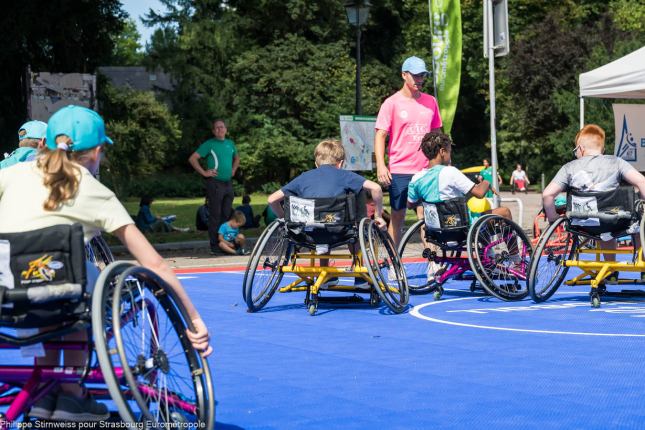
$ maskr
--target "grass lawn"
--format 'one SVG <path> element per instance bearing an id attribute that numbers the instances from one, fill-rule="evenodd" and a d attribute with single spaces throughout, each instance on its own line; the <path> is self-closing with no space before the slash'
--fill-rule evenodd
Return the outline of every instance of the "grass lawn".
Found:
<path id="1" fill-rule="evenodd" d="M 209 240 L 208 231 L 195 231 L 195 221 L 198 208 L 205 203 L 203 198 L 185 198 L 183 199 L 160 199 L 153 202 L 151 209 L 153 216 L 160 216 L 177 215 L 177 219 L 173 222 L 174 226 L 182 228 L 187 227 L 191 229 L 189 232 L 151 233 L 145 235 L 151 243 L 171 243 Z M 255 215 L 261 215 L 267 205 L 268 195 L 251 195 L 251 205 Z M 136 216 L 139 209 L 139 199 L 130 199 L 122 202 L 129 213 Z M 265 228 L 264 219 L 260 220 L 260 228 L 239 230 L 247 237 L 258 237 Z M 112 246 L 121 245 L 120 241 L 114 236 L 109 234 L 104 234 L 105 241 Z M 412 225 L 416 220 L 416 215 L 411 211 L 407 211 L 405 225 Z M 233 209 L 241 205 L 242 196 L 234 198 Z M 384 206 L 389 212 L 389 195 L 384 195 Z"/>

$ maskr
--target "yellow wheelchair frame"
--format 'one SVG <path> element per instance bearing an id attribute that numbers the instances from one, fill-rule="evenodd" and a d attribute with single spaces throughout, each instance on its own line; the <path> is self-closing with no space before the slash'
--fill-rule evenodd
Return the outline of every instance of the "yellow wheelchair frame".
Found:
<path id="1" fill-rule="evenodd" d="M 601 282 L 615 272 L 641 272 L 641 280 L 627 279 L 617 280 L 616 284 L 645 284 L 645 261 L 643 261 L 642 246 L 632 250 L 626 249 L 602 249 L 598 240 L 576 232 L 569 232 L 563 224 L 568 221 L 566 217 L 562 217 L 551 225 L 537 243 L 535 255 L 529 276 L 529 290 L 535 302 L 541 302 L 548 299 L 557 289 L 561 283 L 568 286 L 587 285 L 591 286 L 590 297 L 591 304 L 595 309 L 601 305 L 601 295 L 609 295 L 619 297 L 632 297 L 644 295 L 642 291 L 635 290 L 607 293 L 605 284 Z M 537 273 L 540 260 L 545 258 L 549 261 L 561 260 L 555 267 L 558 271 L 558 264 L 565 271 L 557 277 L 563 279 L 569 268 L 574 267 L 580 269 L 583 273 L 570 280 L 556 282 L 536 292 Z M 626 255 L 632 255 L 632 261 L 611 261 L 601 260 L 601 254 Z M 645 218 L 640 219 L 640 239 L 642 245 Z M 589 261 L 579 259 L 584 254 L 595 255 L 595 260 Z M 595 240 L 595 249 L 584 248 L 591 240 Z M 636 236 L 632 234 L 632 244 Z M 556 276 L 552 276 L 552 283 Z M 542 294 L 548 289 L 548 293 Z M 568 249 L 573 246 L 577 248 Z"/>
<path id="2" fill-rule="evenodd" d="M 390 236 L 385 232 L 379 230 L 374 222 L 366 218 L 360 222 L 358 232 L 360 249 L 354 255 L 350 253 L 333 253 L 317 254 L 316 250 L 292 242 L 280 228 L 284 225 L 284 221 L 278 220 L 268 228 L 254 250 L 245 277 L 245 298 L 250 312 L 259 311 L 268 301 L 276 290 L 280 293 L 297 292 L 302 291 L 306 292 L 305 304 L 312 317 L 317 311 L 319 303 L 342 304 L 354 304 L 365 303 L 364 299 L 356 294 L 348 297 L 332 296 L 321 297 L 320 291 L 370 294 L 369 305 L 376 308 L 383 301 L 395 313 L 402 313 L 408 301 L 408 288 L 403 265 Z M 335 277 L 361 278 L 367 282 L 365 289 L 358 289 L 351 285 L 334 285 L 321 290 L 321 285 Z M 263 256 L 272 236 L 275 242 L 282 242 L 283 246 L 275 245 L 279 249 L 286 249 L 286 253 L 273 261 L 270 256 Z M 277 274 L 266 280 L 267 285 L 260 288 L 260 294 L 253 294 L 254 279 L 258 276 L 268 277 L 258 268 L 269 269 Z M 299 278 L 285 287 L 278 287 L 283 274 L 295 275 Z M 398 274 L 396 281 L 388 281 L 388 271 L 392 266 Z M 343 266 L 331 266 L 332 260 L 340 260 Z M 330 261 L 330 266 L 320 266 L 321 261 Z"/>

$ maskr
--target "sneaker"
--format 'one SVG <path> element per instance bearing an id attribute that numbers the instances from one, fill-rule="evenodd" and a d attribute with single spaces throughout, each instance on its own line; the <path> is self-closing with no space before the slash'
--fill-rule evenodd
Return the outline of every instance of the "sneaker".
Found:
<path id="1" fill-rule="evenodd" d="M 355 289 L 368 290 L 371 288 L 370 284 L 363 278 L 356 277 L 355 279 L 354 277 L 354 287 Z"/>
<path id="2" fill-rule="evenodd" d="M 219 255 L 223 254 L 223 250 L 222 252 L 219 248 L 211 248 L 210 251 L 210 255 Z"/>
<path id="3" fill-rule="evenodd" d="M 320 289 L 328 289 L 328 287 L 337 285 L 339 282 L 339 278 L 337 277 L 333 277 L 329 279 L 320 286 Z"/>
<path id="4" fill-rule="evenodd" d="M 397 274 L 394 268 L 392 267 L 390 267 L 388 271 L 388 281 L 391 282 L 397 282 L 398 280 Z"/>
<path id="5" fill-rule="evenodd" d="M 619 274 L 619 272 L 617 271 L 613 271 L 608 277 L 603 280 L 605 284 L 614 285 L 618 284 Z"/>
<path id="6" fill-rule="evenodd" d="M 427 272 L 426 271 L 427 277 L 427 283 L 430 283 L 435 282 L 436 278 L 436 273 L 441 267 L 440 265 L 434 262 L 430 262 L 428 265 Z"/>
<path id="7" fill-rule="evenodd" d="M 187 228 L 179 228 L 179 231 L 182 232 L 187 232 L 191 229 Z"/>
<path id="8" fill-rule="evenodd" d="M 58 396 L 54 412 L 51 416 L 51 420 L 58 421 L 74 422 L 103 421 L 111 417 L 106 405 L 97 402 L 87 390 L 85 395 L 80 398 L 70 393 L 62 393 Z"/>
<path id="9" fill-rule="evenodd" d="M 35 418 L 43 420 L 49 420 L 54 412 L 57 400 L 59 389 L 55 389 L 50 391 L 43 397 L 38 401 L 36 402 L 29 413 L 29 418 Z"/>
<path id="10" fill-rule="evenodd" d="M 245 248 L 241 248 L 237 250 L 236 249 L 236 254 L 239 255 L 248 255 L 251 253 Z"/>

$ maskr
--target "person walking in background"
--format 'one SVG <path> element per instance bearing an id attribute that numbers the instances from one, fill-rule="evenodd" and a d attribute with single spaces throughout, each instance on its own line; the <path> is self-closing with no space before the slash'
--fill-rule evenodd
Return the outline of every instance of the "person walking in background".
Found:
<path id="1" fill-rule="evenodd" d="M 488 181 L 491 185 L 493 183 L 492 179 L 493 175 L 491 162 L 489 158 L 485 158 L 483 161 L 484 167 L 485 168 L 480 171 L 479 178 L 480 183 L 484 180 Z M 502 183 L 502 180 L 499 169 L 497 173 L 498 181 L 498 187 L 497 191 L 499 192 L 499 187 Z M 493 194 L 491 190 L 489 190 L 486 195 L 487 198 L 492 198 Z"/>
<path id="2" fill-rule="evenodd" d="M 510 185 L 513 186 L 514 183 L 519 191 L 527 191 L 526 187 L 530 184 L 530 182 L 526 173 L 522 168 L 521 164 L 517 164 L 516 169 L 512 172 L 510 181 Z M 515 188 L 513 188 L 513 193 L 515 192 Z"/>
<path id="3" fill-rule="evenodd" d="M 440 114 L 435 98 L 420 91 L 427 72 L 425 62 L 419 58 L 414 56 L 405 60 L 402 67 L 403 86 L 400 91 L 386 99 L 379 111 L 376 124 L 375 147 L 378 180 L 381 185 L 389 187 L 391 218 L 388 230 L 397 247 L 401 239 L 403 223 L 405 218 L 408 186 L 414 174 L 427 167 L 428 160 L 419 149 L 423 137 L 429 132 L 439 130 L 442 125 Z M 385 163 L 385 143 L 388 133 L 390 136 L 388 152 L 389 156 L 389 168 Z M 422 216 L 422 208 L 417 211 L 419 220 Z"/>
<path id="4" fill-rule="evenodd" d="M 246 223 L 240 228 L 246 229 L 251 228 L 255 228 L 259 227 L 259 224 L 261 217 L 260 215 L 254 216 L 252 208 L 250 205 L 251 199 L 249 195 L 244 195 L 242 199 L 242 205 L 237 207 L 236 210 L 241 212 L 245 215 L 246 219 Z"/>
<path id="5" fill-rule="evenodd" d="M 209 210 L 208 209 L 209 200 L 208 197 L 205 200 L 205 204 L 199 207 L 196 216 L 196 229 L 199 231 L 208 231 Z"/>
<path id="6" fill-rule="evenodd" d="M 196 171 L 206 178 L 206 186 L 209 203 L 209 219 L 208 226 L 211 254 L 219 254 L 219 247 L 218 232 L 220 225 L 228 220 L 231 213 L 234 194 L 232 183 L 232 179 L 239 165 L 240 158 L 233 142 L 226 138 L 227 128 L 225 121 L 221 119 L 216 119 L 213 124 L 213 133 L 215 137 L 206 141 L 190 156 L 188 161 Z M 207 170 L 202 169 L 198 159 L 205 157 L 207 161 Z"/>

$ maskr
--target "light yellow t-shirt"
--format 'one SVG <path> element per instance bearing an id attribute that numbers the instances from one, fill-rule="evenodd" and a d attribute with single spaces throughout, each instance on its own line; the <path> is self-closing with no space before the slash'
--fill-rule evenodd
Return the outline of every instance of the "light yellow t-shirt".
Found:
<path id="1" fill-rule="evenodd" d="M 78 222 L 83 225 L 85 243 L 89 242 L 96 233 L 101 231 L 112 232 L 123 226 L 135 223 L 112 191 L 95 179 L 87 169 L 79 165 L 81 175 L 77 196 L 61 204 L 53 211 L 44 211 L 43 204 L 51 191 L 44 186 L 44 175 L 35 161 L 20 163 L 0 171 L 0 233 L 24 232 L 61 224 L 70 225 Z"/>

